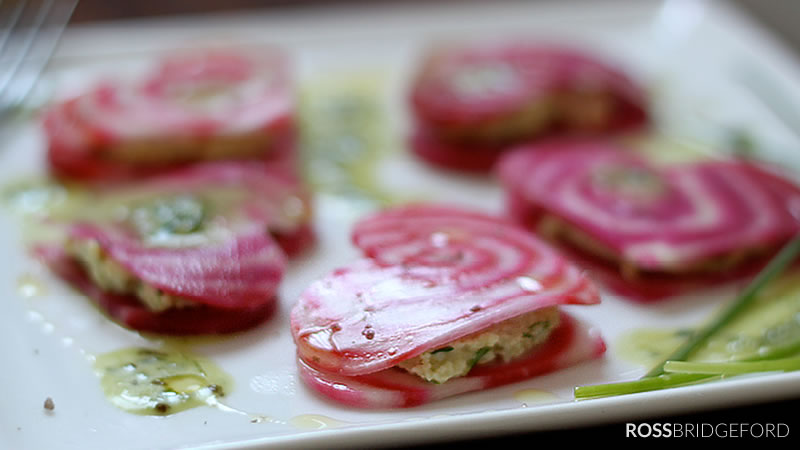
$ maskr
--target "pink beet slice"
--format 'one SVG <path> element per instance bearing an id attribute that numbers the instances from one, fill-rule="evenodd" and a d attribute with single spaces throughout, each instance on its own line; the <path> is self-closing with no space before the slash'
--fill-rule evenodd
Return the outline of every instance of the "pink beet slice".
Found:
<path id="1" fill-rule="evenodd" d="M 499 166 L 499 173 L 507 189 L 511 212 L 518 220 L 535 227 L 543 217 L 550 215 L 558 218 L 642 271 L 648 273 L 691 274 L 692 268 L 712 259 L 740 250 L 751 252 L 750 256 L 768 254 L 798 231 L 800 223 L 791 211 L 800 201 L 800 190 L 781 178 L 748 163 L 716 160 L 678 166 L 654 167 L 634 154 L 608 142 L 581 140 L 563 140 L 522 147 L 504 157 Z"/>
<path id="2" fill-rule="evenodd" d="M 429 131 L 419 127 L 410 138 L 409 145 L 412 152 L 428 163 L 439 168 L 472 173 L 488 173 L 507 149 L 507 145 L 481 146 L 466 146 L 455 143 L 443 141 Z"/>
<path id="3" fill-rule="evenodd" d="M 441 384 L 429 383 L 400 369 L 392 368 L 364 375 L 348 376 L 322 371 L 298 358 L 298 363 L 301 379 L 314 390 L 326 397 L 349 406 L 364 408 L 391 408 L 412 407 L 453 396 L 521 381 L 536 376 L 563 369 L 600 356 L 605 352 L 605 344 L 598 334 L 591 328 L 562 312 L 561 325 L 553 331 L 549 340 L 521 359 L 507 363 L 495 363 L 478 366 L 465 376 L 453 379 Z"/>
<path id="4" fill-rule="evenodd" d="M 433 54 L 424 65 L 412 88 L 411 101 L 415 116 L 423 123 L 433 125 L 459 125 L 470 126 L 520 111 L 535 100 L 563 92 L 600 91 L 612 95 L 618 103 L 618 109 L 611 127 L 626 126 L 646 121 L 644 94 L 624 73 L 577 50 L 550 45 L 520 42 L 500 44 L 467 46 L 444 49 Z"/>
<path id="5" fill-rule="evenodd" d="M 261 161 L 225 161 L 200 163 L 172 170 L 167 173 L 152 176 L 133 184 L 127 182 L 100 185 L 112 195 L 133 191 L 141 193 L 151 192 L 155 195 L 197 194 L 204 196 L 220 195 L 218 209 L 225 210 L 237 217 L 251 222 L 264 224 L 264 229 L 269 232 L 289 256 L 295 255 L 313 243 L 314 236 L 310 226 L 311 208 L 311 195 L 296 172 L 292 161 L 287 159 L 267 162 Z"/>
<path id="6" fill-rule="evenodd" d="M 430 205 L 410 205 L 386 210 L 361 220 L 354 228 L 352 236 L 356 246 L 379 265 L 386 267 L 401 266 L 409 276 L 431 283 L 448 283 L 458 290 L 485 289 L 491 286 L 505 289 L 512 285 L 519 289 L 517 277 L 524 276 L 535 278 L 544 288 L 535 290 L 539 294 L 546 294 L 549 287 L 568 286 L 586 295 L 576 296 L 577 303 L 594 303 L 599 301 L 594 291 L 577 269 L 566 261 L 548 244 L 532 236 L 523 229 L 508 221 L 482 213 L 469 211 L 454 207 Z M 527 296 L 531 292 L 522 288 L 521 293 Z"/>
<path id="7" fill-rule="evenodd" d="M 217 49 L 169 56 L 151 73 L 133 83 L 101 82 L 87 93 L 54 106 L 44 114 L 43 123 L 48 142 L 48 157 L 52 170 L 60 176 L 88 180 L 132 177 L 151 173 L 166 166 L 206 159 L 220 159 L 237 146 L 253 145 L 264 147 L 247 152 L 267 156 L 288 153 L 293 145 L 293 101 L 285 59 L 280 53 L 268 49 L 259 54 Z M 116 155 L 126 149 L 127 153 L 143 153 L 152 151 L 153 155 L 135 160 L 122 160 Z M 211 149 L 211 141 L 229 139 Z M 182 153 L 175 157 L 176 148 Z"/>
<path id="8" fill-rule="evenodd" d="M 241 302 L 245 296 L 241 290 L 237 294 L 237 302 L 241 304 L 234 308 L 216 307 L 210 304 L 190 308 L 172 309 L 157 313 L 146 309 L 135 296 L 117 294 L 102 290 L 90 280 L 82 266 L 70 257 L 58 246 L 41 246 L 36 249 L 35 253 L 55 274 L 91 299 L 99 308 L 115 321 L 126 327 L 140 331 L 172 335 L 190 335 L 230 333 L 249 329 L 267 320 L 273 314 L 277 303 L 273 292 L 266 292 L 266 297 L 260 295 L 259 289 L 254 286 L 249 289 L 250 303 Z M 181 273 L 181 280 L 186 281 L 191 278 Z M 266 285 L 272 284 L 275 280 L 269 280 Z M 207 293 L 200 292 L 202 298 Z M 176 282 L 166 284 L 174 286 Z M 169 267 L 163 271 L 169 272 Z M 212 288 L 218 290 L 219 286 Z"/>
<path id="9" fill-rule="evenodd" d="M 163 293 L 201 305 L 157 312 L 147 310 L 135 296 L 105 292 L 93 285 L 81 265 L 66 255 L 49 250 L 43 254 L 57 256 L 46 259 L 56 273 L 90 296 L 113 317 L 129 327 L 174 334 L 233 331 L 256 324 L 269 316 L 286 266 L 286 253 L 295 254 L 314 241 L 309 222 L 309 198 L 292 173 L 282 166 L 260 162 L 215 162 L 196 165 L 145 179 L 135 184 L 107 184 L 97 203 L 109 202 L 125 215 L 68 224 L 68 237 L 75 242 L 94 241 L 104 255 L 138 280 Z M 180 220 L 180 214 L 193 214 L 199 225 L 188 228 L 175 221 L 160 222 L 162 214 L 172 214 Z M 197 327 L 181 322 L 171 327 L 169 317 L 196 318 Z M 219 315 L 219 323 L 214 325 L 214 313 Z M 170 228 L 174 224 L 185 227 L 178 230 Z M 197 207 L 201 204 L 202 212 L 188 209 Z"/>
<path id="10" fill-rule="evenodd" d="M 218 240 L 212 239 L 202 244 L 183 247 L 171 247 L 151 246 L 121 227 L 101 226 L 90 224 L 77 224 L 70 229 L 70 237 L 77 239 L 90 239 L 96 241 L 109 257 L 139 279 L 165 293 L 198 303 L 224 309 L 242 309 L 273 300 L 285 269 L 285 257 L 279 246 L 268 236 L 260 226 L 249 226 L 242 230 L 227 230 L 230 234 Z"/>
<path id="11" fill-rule="evenodd" d="M 469 172 L 488 172 L 503 152 L 522 142 L 549 136 L 615 134 L 643 127 L 648 121 L 645 95 L 637 85 L 621 71 L 578 50 L 550 45 L 525 42 L 509 42 L 500 44 L 464 46 L 442 49 L 428 58 L 413 85 L 410 97 L 415 123 L 409 143 L 411 150 L 422 159 L 438 167 Z M 595 124 L 596 118 L 584 123 L 572 115 L 595 117 L 592 96 L 603 99 L 603 119 Z"/>
<path id="12" fill-rule="evenodd" d="M 519 315 L 540 309 L 565 304 L 588 305 L 600 302 L 597 291 L 585 277 L 548 245 L 508 221 L 480 213 L 450 207 L 415 205 L 387 210 L 360 221 L 354 228 L 353 241 L 367 257 L 335 271 L 313 284 L 302 294 L 291 315 L 291 329 L 306 378 L 319 385 L 333 373 L 338 377 L 355 377 L 389 371 L 400 362 Z M 482 385 L 491 385 L 500 375 L 491 375 Z"/>

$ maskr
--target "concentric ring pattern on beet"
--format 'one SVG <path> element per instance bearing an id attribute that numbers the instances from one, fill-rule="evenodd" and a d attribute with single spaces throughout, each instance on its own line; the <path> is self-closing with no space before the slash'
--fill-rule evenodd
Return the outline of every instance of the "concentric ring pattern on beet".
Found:
<path id="1" fill-rule="evenodd" d="M 333 399 L 358 407 L 385 407 L 412 406 L 456 394 L 512 382 L 599 356 L 605 350 L 601 339 L 562 311 L 562 319 L 547 341 L 513 361 L 478 364 L 466 375 L 441 384 L 430 383 L 397 367 L 402 362 L 461 339 L 473 337 L 494 326 L 528 313 L 565 304 L 590 305 L 600 301 L 597 291 L 581 271 L 561 257 L 555 250 L 518 226 L 500 218 L 451 207 L 416 205 L 385 210 L 360 221 L 353 230 L 353 241 L 366 257 L 337 269 L 312 284 L 301 296 L 291 315 L 292 332 L 297 346 L 301 376 L 312 388 Z"/>

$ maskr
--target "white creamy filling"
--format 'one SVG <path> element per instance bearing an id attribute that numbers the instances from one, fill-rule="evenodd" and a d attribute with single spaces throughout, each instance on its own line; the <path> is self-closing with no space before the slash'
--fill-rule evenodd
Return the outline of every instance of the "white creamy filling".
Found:
<path id="1" fill-rule="evenodd" d="M 140 137 L 130 136 L 117 143 L 103 155 L 108 159 L 128 164 L 141 165 L 157 165 L 179 163 L 193 161 L 210 161 L 224 159 L 247 159 L 260 157 L 270 150 L 271 136 L 261 131 L 256 132 L 223 134 L 210 137 L 199 137 L 187 135 L 163 136 L 152 137 L 145 135 Z"/>
<path id="2" fill-rule="evenodd" d="M 439 131 L 445 139 L 456 141 L 500 142 L 508 140 L 516 140 L 536 135 L 555 123 L 566 123 L 572 128 L 583 130 L 601 130 L 609 123 L 614 111 L 615 103 L 613 97 L 604 92 L 584 92 L 568 94 L 551 95 L 535 99 L 516 112 L 473 125 L 444 127 Z"/>
<path id="3" fill-rule="evenodd" d="M 433 383 L 443 383 L 452 378 L 465 375 L 477 364 L 484 364 L 500 359 L 504 362 L 510 361 L 526 353 L 546 340 L 559 323 L 559 312 L 557 306 L 541 309 L 498 323 L 479 333 L 467 336 L 413 358 L 400 362 L 398 366 Z"/>
<path id="4" fill-rule="evenodd" d="M 735 249 L 721 254 L 708 256 L 691 262 L 683 262 L 676 255 L 678 250 L 660 241 L 656 241 L 646 245 L 642 244 L 632 245 L 621 254 L 579 229 L 552 215 L 546 215 L 540 221 L 536 230 L 542 235 L 554 241 L 562 240 L 585 252 L 618 265 L 620 272 L 624 279 L 631 280 L 638 280 L 648 273 L 661 273 L 669 275 L 680 275 L 696 273 L 718 273 L 729 270 L 765 253 L 769 248 L 758 247 Z M 657 261 L 661 266 L 656 270 L 640 266 L 631 256 L 636 256 L 636 251 Z"/>
<path id="5" fill-rule="evenodd" d="M 154 312 L 160 312 L 173 308 L 182 308 L 198 306 L 195 302 L 168 294 L 144 282 L 129 272 L 122 266 L 107 255 L 97 241 L 90 239 L 68 239 L 65 248 L 68 254 L 82 264 L 91 280 L 99 287 L 104 290 L 119 294 L 130 294 L 136 296 L 146 308 Z"/>

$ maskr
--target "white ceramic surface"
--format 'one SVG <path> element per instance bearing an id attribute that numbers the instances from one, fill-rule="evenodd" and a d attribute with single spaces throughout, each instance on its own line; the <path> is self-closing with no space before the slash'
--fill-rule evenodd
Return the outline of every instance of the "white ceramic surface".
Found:
<path id="1" fill-rule="evenodd" d="M 637 305 L 608 295 L 601 306 L 573 309 L 574 313 L 599 327 L 610 346 L 606 358 L 514 385 L 462 396 L 409 410 L 355 410 L 324 401 L 303 386 L 297 378 L 287 315 L 296 297 L 310 281 L 357 255 L 345 237 L 357 214 L 324 195 L 317 198 L 316 225 L 320 240 L 317 250 L 292 264 L 282 288 L 280 310 L 268 324 L 234 338 L 197 342 L 191 348 L 215 361 L 235 378 L 235 388 L 224 400 L 229 410 L 204 407 L 165 417 L 136 416 L 120 411 L 106 401 L 91 366 L 93 355 L 123 347 L 159 344 L 113 324 L 24 253 L 18 221 L 6 211 L 0 212 L 0 346 L 2 357 L 0 364 L 0 448 L 105 449 L 199 447 L 212 449 L 265 447 L 359 445 L 430 441 L 512 431 L 541 430 L 625 420 L 800 396 L 800 373 L 769 375 L 672 390 L 582 402 L 571 401 L 573 386 L 634 379 L 645 371 L 618 358 L 615 341 L 624 332 L 642 327 L 667 328 L 697 324 L 730 296 L 734 289 L 723 289 L 649 306 Z M 800 70 L 782 47 L 745 17 L 724 4 L 692 2 L 590 1 L 582 2 L 450 2 L 426 7 L 398 4 L 347 9 L 329 7 L 92 25 L 70 28 L 34 99 L 66 95 L 102 75 L 128 75 L 159 51 L 217 41 L 279 44 L 291 51 L 300 80 L 316 79 L 337 72 L 376 70 L 386 76 L 393 132 L 399 143 L 407 126 L 403 97 L 408 77 L 425 45 L 442 40 L 528 36 L 583 45 L 623 65 L 652 89 L 662 128 L 673 135 L 715 142 L 724 127 L 746 125 L 771 158 L 799 166 L 798 139 L 741 82 L 740 74 L 753 69 L 779 87 L 786 100 L 800 106 Z M 400 151 L 384 164 L 386 184 L 395 189 L 496 212 L 501 211 L 501 193 L 494 183 L 476 178 L 443 174 L 425 167 Z M 0 179 L 42 172 L 43 140 L 34 120 L 3 130 L 0 143 Z M 41 280 L 44 293 L 26 299 L 17 287 L 21 276 Z M 523 404 L 521 390 L 538 389 L 555 395 L 547 404 Z M 56 409 L 48 414 L 41 405 L 50 396 Z"/>

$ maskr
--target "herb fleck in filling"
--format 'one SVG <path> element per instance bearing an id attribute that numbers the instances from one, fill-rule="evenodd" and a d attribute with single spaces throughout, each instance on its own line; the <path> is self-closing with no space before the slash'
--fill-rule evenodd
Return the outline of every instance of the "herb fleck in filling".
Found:
<path id="1" fill-rule="evenodd" d="M 493 325 L 479 332 L 453 341 L 445 345 L 399 363 L 398 367 L 421 377 L 430 382 L 438 384 L 443 383 L 452 378 L 467 375 L 477 364 L 485 364 L 498 360 L 505 362 L 521 357 L 546 340 L 554 328 L 558 325 L 560 316 L 557 307 L 549 307 L 524 314 Z"/>

